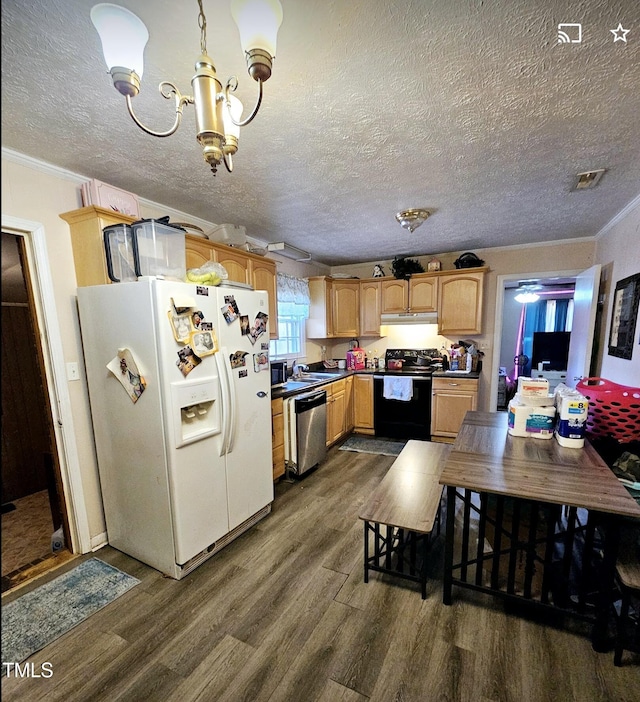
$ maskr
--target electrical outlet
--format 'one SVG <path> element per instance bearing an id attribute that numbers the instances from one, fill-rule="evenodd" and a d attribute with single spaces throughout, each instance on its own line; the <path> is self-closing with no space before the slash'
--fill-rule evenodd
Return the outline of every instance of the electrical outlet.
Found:
<path id="1" fill-rule="evenodd" d="M 80 380 L 78 362 L 70 362 L 66 364 L 67 372 L 67 377 L 69 381 L 75 381 Z"/>

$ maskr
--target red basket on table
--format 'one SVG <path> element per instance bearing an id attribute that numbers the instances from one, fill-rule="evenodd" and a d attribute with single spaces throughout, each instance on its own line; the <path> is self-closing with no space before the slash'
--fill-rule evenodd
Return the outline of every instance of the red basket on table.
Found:
<path id="1" fill-rule="evenodd" d="M 588 399 L 589 403 L 587 423 L 587 434 L 596 437 L 611 437 L 621 442 L 640 440 L 640 388 L 621 385 L 602 378 L 588 378 L 578 382 L 576 386 L 577 390 Z"/>

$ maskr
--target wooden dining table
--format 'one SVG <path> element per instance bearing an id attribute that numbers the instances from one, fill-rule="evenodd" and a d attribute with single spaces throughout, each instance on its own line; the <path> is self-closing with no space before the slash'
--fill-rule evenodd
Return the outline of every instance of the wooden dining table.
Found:
<path id="1" fill-rule="evenodd" d="M 451 604 L 454 586 L 485 592 L 516 602 L 526 602 L 533 606 L 572 614 L 592 623 L 591 635 L 594 650 L 607 650 L 606 634 L 613 589 L 614 573 L 621 528 L 633 527 L 640 518 L 640 507 L 587 440 L 583 448 L 564 448 L 554 439 L 511 436 L 508 432 L 506 413 L 470 411 L 466 415 L 440 477 L 447 493 L 445 564 L 443 591 L 443 604 Z"/>

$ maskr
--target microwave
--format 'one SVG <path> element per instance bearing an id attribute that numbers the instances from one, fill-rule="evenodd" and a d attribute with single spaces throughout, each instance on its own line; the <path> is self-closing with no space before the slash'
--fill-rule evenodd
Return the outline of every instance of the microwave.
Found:
<path id="1" fill-rule="evenodd" d="M 287 365 L 286 361 L 270 361 L 271 375 L 271 387 L 282 387 L 287 381 Z"/>

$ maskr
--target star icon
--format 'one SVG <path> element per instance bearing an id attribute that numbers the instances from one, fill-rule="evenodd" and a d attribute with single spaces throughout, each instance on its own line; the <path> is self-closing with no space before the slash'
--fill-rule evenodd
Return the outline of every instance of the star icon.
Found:
<path id="1" fill-rule="evenodd" d="M 610 30 L 614 37 L 614 43 L 620 40 L 627 44 L 627 40 L 626 35 L 629 33 L 630 29 L 623 29 L 621 22 L 616 29 Z"/>

